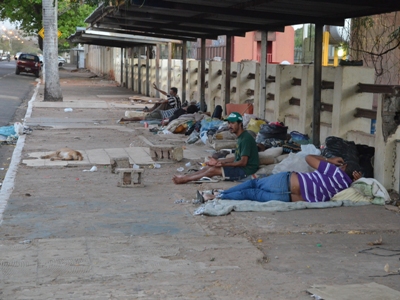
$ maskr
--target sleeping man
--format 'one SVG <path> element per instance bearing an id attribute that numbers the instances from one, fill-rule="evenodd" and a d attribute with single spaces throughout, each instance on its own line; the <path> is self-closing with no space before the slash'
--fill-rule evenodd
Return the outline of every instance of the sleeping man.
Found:
<path id="1" fill-rule="evenodd" d="M 253 179 L 221 192 L 217 195 L 213 194 L 206 194 L 202 195 L 198 193 L 199 200 L 204 201 L 211 200 L 215 198 L 234 200 L 249 200 L 263 202 L 267 202 L 273 200 L 288 202 L 304 201 L 311 202 L 323 202 L 328 201 L 336 194 L 349 187 L 352 182 L 362 177 L 362 174 L 358 171 L 359 167 L 358 164 L 349 162 L 347 163 L 340 157 L 326 158 L 322 156 L 312 155 L 308 155 L 305 160 L 310 166 L 316 170 L 310 173 L 283 172 L 259 179 Z"/>

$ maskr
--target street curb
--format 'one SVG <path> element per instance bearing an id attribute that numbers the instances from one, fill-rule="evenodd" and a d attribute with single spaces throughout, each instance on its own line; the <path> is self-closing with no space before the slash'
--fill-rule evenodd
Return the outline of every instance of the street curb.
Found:
<path id="1" fill-rule="evenodd" d="M 15 149 L 14 149 L 10 164 L 4 179 L 3 184 L 0 191 L 0 226 L 3 221 L 3 213 L 7 205 L 7 203 L 13 191 L 14 187 L 15 179 L 17 174 L 18 166 L 21 160 L 21 156 L 22 152 L 25 142 L 26 135 L 20 135 L 18 138 Z M 36 99 L 41 82 L 40 79 L 36 79 L 37 83 L 35 90 L 29 102 L 28 103 L 28 107 L 24 119 L 24 126 L 26 119 L 31 117 L 33 107 L 33 103 Z"/>

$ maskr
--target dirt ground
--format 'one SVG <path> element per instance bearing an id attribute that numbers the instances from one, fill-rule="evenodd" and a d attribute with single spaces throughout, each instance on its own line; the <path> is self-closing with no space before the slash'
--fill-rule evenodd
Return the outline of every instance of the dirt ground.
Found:
<path id="1" fill-rule="evenodd" d="M 36 251 L 32 259 L 40 261 L 40 251 L 49 251 L 47 255 L 54 258 L 88 257 L 86 269 L 64 275 L 49 273 L 39 276 L 40 272 L 24 282 L 2 272 L 2 299 L 198 299 L 311 299 L 306 289 L 316 284 L 338 285 L 375 282 L 400 291 L 399 276 L 390 276 L 383 270 L 386 263 L 394 271 L 400 268 L 399 215 L 377 206 L 349 207 L 281 212 L 235 212 L 223 217 L 194 216 L 193 212 L 199 205 L 191 203 L 197 189 L 226 188 L 236 184 L 227 182 L 175 185 L 171 181 L 173 174 L 181 174 L 176 170 L 190 161 L 193 167 L 205 158 L 164 164 L 158 170 L 144 164 L 144 188 L 117 188 L 118 175 L 111 173 L 109 165 L 99 166 L 97 172 L 81 172 L 89 166 L 69 167 L 47 167 L 33 168 L 20 164 L 15 187 L 4 214 L 0 237 L 3 248 L 0 263 L 5 263 L 15 245 L 22 247 L 20 242 L 26 240 L 32 241 L 30 248 L 23 248 L 24 261 L 28 261 L 28 251 Z M 116 120 L 123 116 L 125 109 L 77 109 L 67 114 L 60 108 L 35 108 L 31 118 L 94 119 L 95 123 L 77 128 L 56 129 L 40 126 L 33 127 L 34 131 L 28 136 L 21 156 L 25 159 L 30 152 L 54 150 L 66 146 L 76 149 L 120 148 L 132 146 L 147 147 L 146 139 L 154 144 L 169 144 L 180 145 L 207 153 L 207 145 L 184 145 L 185 136 L 172 137 L 155 135 L 138 123 L 116 125 Z M 64 70 L 61 81 L 63 92 L 68 98 L 95 99 L 94 95 L 128 95 L 127 90 L 117 86 L 114 82 L 95 77 L 89 73 L 73 73 Z M 383 241 L 382 249 L 367 245 L 380 237 Z M 115 100 L 110 96 L 109 102 L 128 102 L 127 98 Z M 76 269 L 86 263 L 82 262 L 75 264 Z M 70 246 L 69 254 L 62 251 Z"/>

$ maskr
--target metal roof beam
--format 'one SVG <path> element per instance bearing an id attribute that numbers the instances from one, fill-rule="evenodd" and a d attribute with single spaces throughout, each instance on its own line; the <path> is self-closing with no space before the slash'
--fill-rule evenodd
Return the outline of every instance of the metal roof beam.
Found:
<path id="1" fill-rule="evenodd" d="M 130 30 L 128 29 L 124 29 L 120 28 L 120 29 L 116 28 L 100 27 L 90 27 L 89 29 L 93 31 L 105 31 L 118 33 L 129 34 L 140 36 L 147 36 L 156 38 L 175 39 L 189 41 L 197 41 L 197 38 L 193 37 L 183 36 L 172 35 L 152 34 L 147 32 Z"/>
<path id="2" fill-rule="evenodd" d="M 141 10 L 146 10 L 146 8 L 154 8 L 160 10 L 157 12 L 162 12 L 162 9 L 167 9 L 171 11 L 179 10 L 192 12 L 209 13 L 216 15 L 226 15 L 232 17 L 233 21 L 235 17 L 239 18 L 246 17 L 256 19 L 262 19 L 284 21 L 290 21 L 291 24 L 308 23 L 328 24 L 331 25 L 338 23 L 338 18 L 328 16 L 330 15 L 318 17 L 303 15 L 302 16 L 294 14 L 277 13 L 257 10 L 246 10 L 226 7 L 202 5 L 168 1 L 146 0 L 141 7 Z M 134 10 L 138 7 L 132 6 L 128 6 Z"/>
<path id="3" fill-rule="evenodd" d="M 186 23 L 198 24 L 200 26 L 217 26 L 234 28 L 251 27 L 260 24 L 258 23 L 241 22 L 240 20 L 229 20 L 225 21 L 223 20 L 219 20 L 207 19 L 206 25 L 203 19 L 196 17 L 191 18 L 187 17 L 162 15 L 158 13 L 149 13 L 135 12 L 131 10 L 123 8 L 119 8 L 121 9 L 113 16 L 109 15 L 107 17 L 122 19 L 128 19 L 132 20 L 141 19 L 139 20 L 147 19 L 150 21 L 155 21 L 159 20 L 163 21 L 167 21 L 179 24 Z M 267 21 L 263 24 L 267 25 L 268 23 Z"/>
<path id="4" fill-rule="evenodd" d="M 178 39 L 183 36 L 187 37 L 187 39 L 192 38 L 199 38 L 213 36 L 215 39 L 218 35 L 222 35 L 225 33 L 217 34 L 222 31 L 209 32 L 203 33 L 205 34 L 199 33 L 189 32 L 184 28 L 180 28 L 180 30 L 170 30 L 162 28 L 151 28 L 148 26 L 133 25 L 127 24 L 123 24 L 115 22 L 107 22 L 102 25 L 117 26 L 111 28 L 116 28 L 134 30 L 147 32 L 145 33 L 150 34 L 163 34 L 172 36 Z M 100 21 L 100 26 L 103 24 Z M 99 27 L 101 28 L 105 28 L 107 27 Z"/>

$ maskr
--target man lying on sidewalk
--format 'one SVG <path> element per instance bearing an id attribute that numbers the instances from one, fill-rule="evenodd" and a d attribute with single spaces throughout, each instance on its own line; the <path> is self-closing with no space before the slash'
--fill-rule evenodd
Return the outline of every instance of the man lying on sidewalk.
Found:
<path id="1" fill-rule="evenodd" d="M 323 202 L 328 201 L 336 194 L 349 187 L 352 182 L 362 177 L 362 174 L 358 171 L 360 167 L 355 163 L 350 162 L 346 163 L 341 157 L 328 158 L 309 154 L 306 158 L 307 163 L 316 170 L 310 173 L 283 172 L 259 179 L 256 179 L 248 181 L 226 190 L 217 195 L 211 194 L 206 194 L 202 195 L 198 192 L 198 197 L 201 202 L 216 198 L 234 200 L 249 200 L 263 202 L 267 202 L 273 200 L 288 202 L 304 201 L 311 202 Z"/>
<path id="2" fill-rule="evenodd" d="M 259 164 L 259 159 L 258 152 L 255 140 L 243 127 L 243 118 L 238 112 L 232 112 L 225 121 L 228 121 L 230 133 L 233 133 L 238 137 L 237 141 L 237 145 L 234 157 L 217 160 L 211 157 L 206 166 L 201 170 L 194 173 L 182 176 L 174 176 L 173 181 L 176 185 L 198 180 L 204 177 L 223 176 L 225 180 L 233 181 L 242 179 L 253 174 L 258 170 Z"/>

